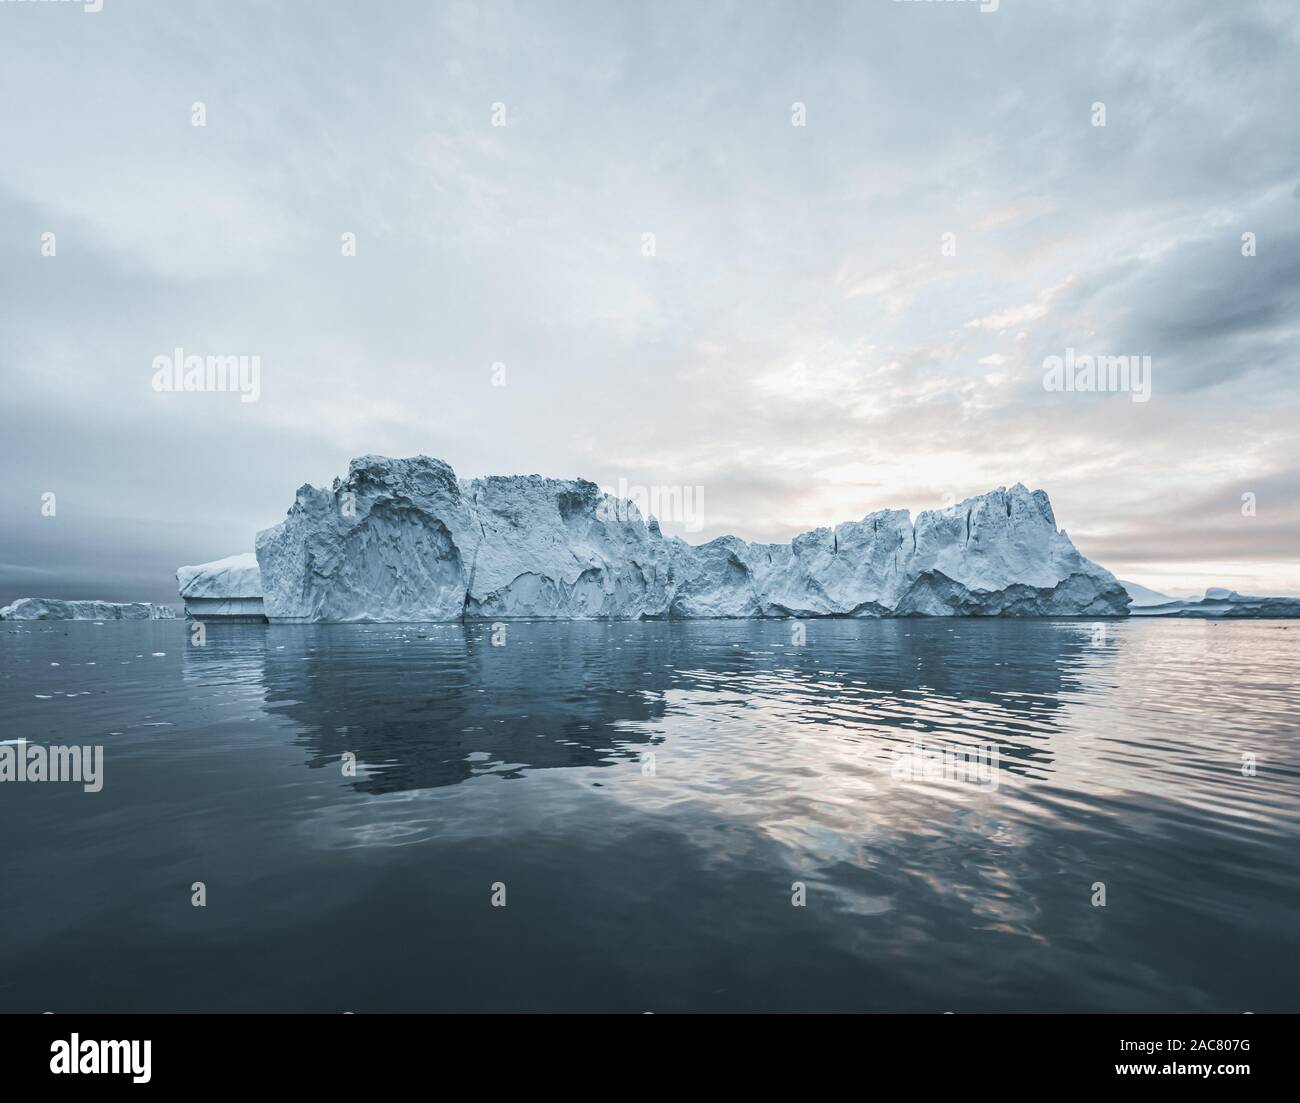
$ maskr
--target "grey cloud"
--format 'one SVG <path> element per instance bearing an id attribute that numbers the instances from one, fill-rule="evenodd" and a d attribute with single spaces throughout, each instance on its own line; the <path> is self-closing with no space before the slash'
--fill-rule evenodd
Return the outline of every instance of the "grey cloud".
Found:
<path id="1" fill-rule="evenodd" d="M 387 4 L 374 6 L 139 2 L 74 20 L 0 4 L 0 96 L 24 108 L 0 115 L 7 170 L 0 188 L 0 381 L 5 397 L 3 562 L 46 569 L 51 596 L 166 598 L 175 565 L 250 548 L 254 530 L 279 519 L 300 482 L 326 482 L 362 451 L 437 454 L 466 476 L 511 471 L 705 487 L 710 534 L 785 540 L 801 527 L 889 506 L 917 509 L 1021 479 L 1051 492 L 1060 520 L 1093 554 L 1283 558 L 1290 521 L 1271 516 L 1250 532 L 1200 521 L 1182 528 L 1148 503 L 1183 499 L 1294 469 L 1292 431 L 1300 405 L 1288 335 L 1300 277 L 1294 224 L 1296 117 L 1296 23 L 1288 3 L 1007 3 L 990 16 L 970 5 L 870 4 Z M 1043 393 L 1041 358 L 1088 342 L 1158 357 L 1154 401 Z M 158 396 L 147 388 L 151 357 L 174 348 L 261 354 L 264 396 L 244 407 L 226 395 Z M 0 600 L 28 592 L 33 576 L 0 569 Z M 60 490 L 60 517 L 46 528 L 32 495 Z M 796 397 L 772 382 L 802 361 L 809 387 Z M 1260 234 L 1259 257 L 1239 257 L 1242 229 Z M 42 231 L 58 232 L 58 258 L 38 256 Z M 208 103 L 208 128 L 189 127 L 192 101 Z M 1089 126 L 1092 101 L 1108 103 L 1107 128 Z M 340 258 L 342 231 L 358 233 L 358 256 Z M 790 126 L 792 102 L 807 103 L 808 127 Z M 495 101 L 507 104 L 509 127 L 488 125 Z M 506 363 L 508 386 L 490 387 L 492 363 Z M 957 234 L 957 257 L 940 256 L 942 233 Z M 1000 329 L 966 324 L 998 314 L 1013 319 Z M 656 234 L 657 257 L 641 256 L 641 233 Z"/>

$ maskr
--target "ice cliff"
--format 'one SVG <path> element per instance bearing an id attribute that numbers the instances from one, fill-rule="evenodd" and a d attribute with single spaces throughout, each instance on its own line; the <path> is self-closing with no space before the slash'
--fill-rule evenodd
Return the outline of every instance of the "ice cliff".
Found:
<path id="1" fill-rule="evenodd" d="M 947 509 L 920 513 L 914 524 L 906 511 L 880 511 L 858 521 L 804 533 L 788 544 L 755 544 L 728 536 L 698 546 L 663 536 L 653 518 L 645 520 L 632 502 L 606 495 L 593 482 L 522 476 L 459 480 L 447 463 L 424 456 L 402 459 L 362 456 L 329 488 L 301 487 L 284 522 L 257 534 L 256 549 L 265 613 L 271 621 L 416 621 L 466 619 L 552 618 L 906 616 L 996 615 L 1105 616 L 1126 614 L 1130 598 L 1114 575 L 1083 557 L 1057 525 L 1046 493 L 1018 485 L 974 497 Z"/>
<path id="2" fill-rule="evenodd" d="M 0 609 L 0 620 L 78 620 L 87 621 L 176 619 L 174 611 L 167 606 L 141 602 L 131 603 L 119 603 L 96 600 L 68 600 L 45 598 L 21 598 Z"/>

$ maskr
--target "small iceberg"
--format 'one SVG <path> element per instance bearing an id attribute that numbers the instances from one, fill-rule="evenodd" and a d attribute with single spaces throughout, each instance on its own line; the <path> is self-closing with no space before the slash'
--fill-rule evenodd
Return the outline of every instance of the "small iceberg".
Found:
<path id="1" fill-rule="evenodd" d="M 249 552 L 194 566 L 181 566 L 176 573 L 178 587 L 187 615 L 197 619 L 260 623 L 265 622 L 261 576 L 256 556 Z"/>

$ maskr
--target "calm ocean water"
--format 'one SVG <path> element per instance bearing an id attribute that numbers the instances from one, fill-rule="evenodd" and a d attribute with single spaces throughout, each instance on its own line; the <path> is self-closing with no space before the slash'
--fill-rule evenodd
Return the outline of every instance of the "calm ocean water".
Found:
<path id="1" fill-rule="evenodd" d="M 1300 627 L 1294 622 L 1107 622 L 1103 639 L 1090 622 L 998 620 L 809 621 L 800 647 L 791 622 L 511 623 L 500 647 L 488 626 L 209 626 L 206 647 L 192 647 L 185 623 L 0 624 L 0 739 L 105 746 L 103 792 L 72 784 L 0 783 L 0 1010 L 975 1010 L 1054 1009 L 1297 1010 L 1300 1005 Z M 997 748 L 996 769 L 945 779 L 898 777 L 900 754 Z M 191 906 L 193 882 L 205 882 L 207 907 Z M 344 752 L 357 755 L 356 777 L 343 774 Z M 492 907 L 493 884 L 504 885 L 506 907 Z"/>

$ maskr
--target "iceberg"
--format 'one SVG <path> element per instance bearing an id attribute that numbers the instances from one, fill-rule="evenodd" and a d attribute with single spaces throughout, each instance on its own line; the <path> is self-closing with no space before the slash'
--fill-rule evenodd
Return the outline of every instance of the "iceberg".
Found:
<path id="1" fill-rule="evenodd" d="M 990 616 L 1123 616 L 1130 596 L 1114 575 L 1082 556 L 1056 522 L 1047 494 L 1016 484 L 911 519 L 907 511 L 889 510 L 803 534 L 786 544 L 750 543 L 730 535 L 697 546 L 663 535 L 656 520 L 586 480 L 556 480 L 533 475 L 460 480 L 445 462 L 425 456 L 397 459 L 368 455 L 352 460 L 346 477 L 325 488 L 301 486 L 284 521 L 257 534 L 255 552 L 264 613 L 271 622 L 775 617 Z M 198 575 L 186 576 L 182 596 L 231 601 L 234 573 L 231 567 L 209 572 L 213 593 L 198 592 Z M 247 557 L 233 557 L 206 568 L 241 560 L 244 578 L 252 579 Z"/>
<path id="2" fill-rule="evenodd" d="M 1143 606 L 1159 605 L 1177 600 L 1170 596 L 1127 580 L 1120 580 L 1132 600 L 1130 613 Z"/>
<path id="3" fill-rule="evenodd" d="M 179 567 L 176 572 L 179 594 L 184 602 L 186 615 L 197 619 L 254 622 L 265 622 L 261 577 L 256 557 L 252 552 L 235 555 L 204 564 Z"/>
<path id="4" fill-rule="evenodd" d="M 1185 599 L 1167 598 L 1162 603 L 1135 605 L 1131 611 L 1135 616 L 1222 619 L 1254 618 L 1265 619 L 1285 619 L 1300 618 L 1300 597 L 1244 595 L 1221 587 L 1210 587 L 1201 599 Z"/>
<path id="5" fill-rule="evenodd" d="M 67 620 L 90 621 L 127 620 L 162 620 L 175 619 L 175 613 L 169 606 L 142 602 L 118 603 L 99 600 L 67 600 L 47 598 L 21 598 L 0 609 L 0 620 Z"/>

